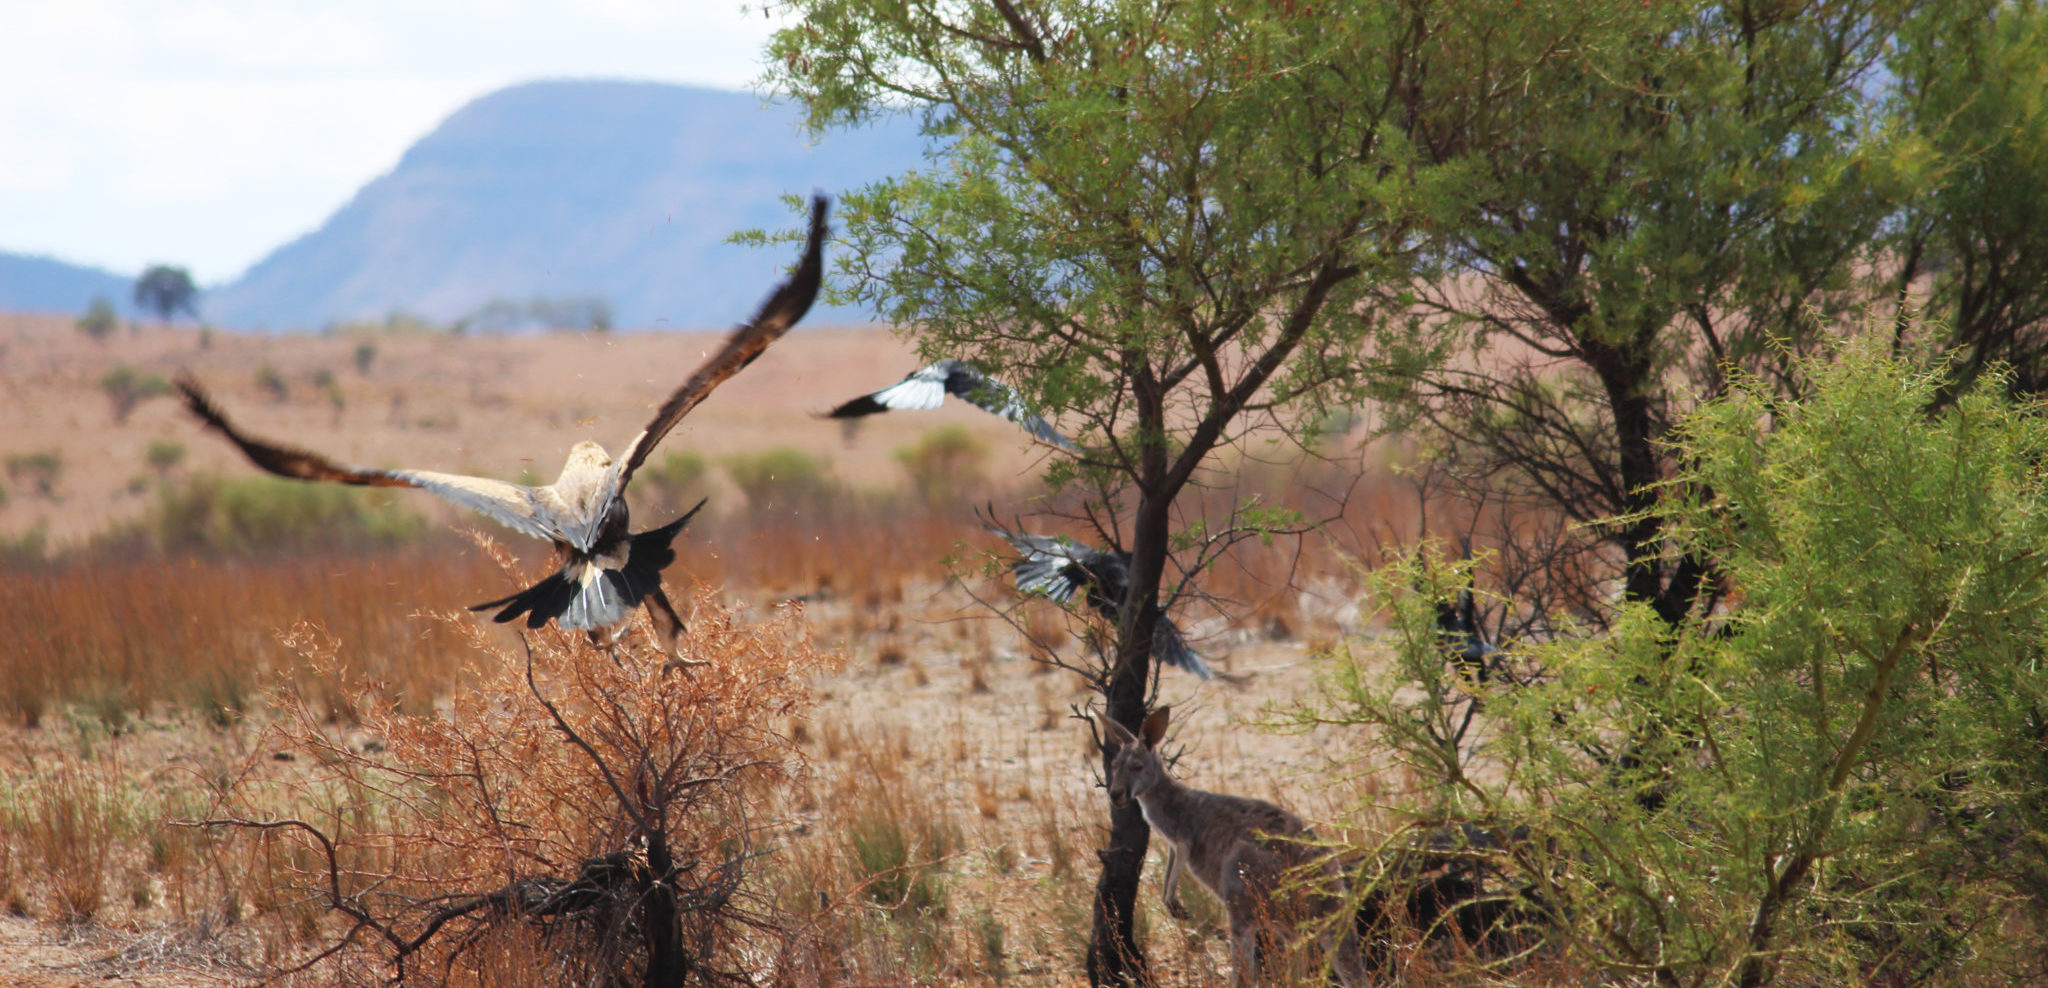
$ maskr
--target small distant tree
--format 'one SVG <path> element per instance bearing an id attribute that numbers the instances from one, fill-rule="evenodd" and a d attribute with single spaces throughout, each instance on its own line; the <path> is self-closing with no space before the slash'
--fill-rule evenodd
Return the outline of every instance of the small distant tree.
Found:
<path id="1" fill-rule="evenodd" d="M 760 510 L 772 507 L 780 509 L 802 508 L 821 504 L 839 489 L 826 463 L 794 447 L 776 446 L 751 454 L 728 457 L 723 465 L 727 475 L 746 497 L 750 507 Z"/>
<path id="2" fill-rule="evenodd" d="M 28 484 L 36 495 L 46 499 L 54 496 L 54 489 L 63 469 L 63 460 L 60 452 L 53 450 L 11 455 L 5 461 L 6 472 L 10 481 Z"/>
<path id="3" fill-rule="evenodd" d="M 332 413 L 332 421 L 335 426 L 339 426 L 347 404 L 346 397 L 341 389 L 336 375 L 330 370 L 323 368 L 315 372 L 312 381 L 315 390 L 328 404 Z"/>
<path id="4" fill-rule="evenodd" d="M 353 352 L 353 363 L 359 374 L 367 375 L 378 354 L 378 347 L 374 342 L 364 341 L 357 344 Z"/>
<path id="5" fill-rule="evenodd" d="M 915 444 L 898 449 L 895 454 L 921 498 L 931 505 L 957 506 L 963 496 L 985 483 L 983 466 L 989 454 L 986 446 L 960 425 L 951 425 L 926 432 Z"/>
<path id="6" fill-rule="evenodd" d="M 125 364 L 109 370 L 100 380 L 100 388 L 112 404 L 113 416 L 116 424 L 124 424 L 132 413 L 143 401 L 170 393 L 169 381 L 159 374 L 140 372 Z"/>
<path id="7" fill-rule="evenodd" d="M 181 443 L 170 440 L 154 440 L 148 446 L 145 457 L 150 468 L 157 473 L 160 479 L 167 479 L 170 472 L 183 462 L 187 452 L 186 447 Z"/>
<path id="8" fill-rule="evenodd" d="M 268 364 L 263 364 L 254 372 L 253 381 L 258 389 L 268 395 L 273 402 L 283 402 L 291 396 L 289 384 L 281 373 L 274 367 Z"/>
<path id="9" fill-rule="evenodd" d="M 134 301 L 137 306 L 147 312 L 155 313 L 161 321 L 167 323 L 180 312 L 196 317 L 198 291 L 188 271 L 184 268 L 158 264 L 150 266 L 138 279 L 134 288 Z"/>
<path id="10" fill-rule="evenodd" d="M 703 457 L 697 453 L 686 451 L 672 451 L 660 460 L 646 464 L 636 475 L 637 481 L 655 493 L 657 501 L 668 511 L 675 512 L 683 510 L 693 503 L 693 496 L 699 496 L 708 467 Z"/>
<path id="11" fill-rule="evenodd" d="M 77 320 L 75 326 L 78 331 L 97 342 L 103 342 L 118 328 L 120 320 L 118 314 L 110 300 L 102 295 L 94 298 L 86 313 Z"/>

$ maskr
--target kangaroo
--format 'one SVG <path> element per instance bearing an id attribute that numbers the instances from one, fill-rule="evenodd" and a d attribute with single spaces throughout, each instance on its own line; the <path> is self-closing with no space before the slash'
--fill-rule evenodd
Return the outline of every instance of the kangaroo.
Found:
<path id="1" fill-rule="evenodd" d="M 1298 923 L 1340 909 L 1342 897 L 1302 886 L 1287 873 L 1317 859 L 1318 851 L 1302 842 L 1313 836 L 1300 817 L 1262 800 L 1192 789 L 1168 777 L 1156 748 L 1167 729 L 1171 708 L 1161 707 L 1144 720 L 1138 736 L 1106 716 L 1097 715 L 1111 760 L 1108 784 L 1111 801 L 1122 806 L 1135 797 L 1150 828 L 1166 841 L 1169 853 L 1161 891 L 1170 916 L 1187 918 L 1178 896 L 1179 879 L 1185 870 L 1220 899 L 1227 911 L 1232 960 L 1232 985 L 1245 988 L 1256 983 L 1260 943 L 1277 946 L 1290 940 Z M 1344 922 L 1341 937 L 1322 936 L 1324 948 L 1335 950 L 1334 967 L 1344 986 L 1363 986 L 1368 981 L 1350 923 Z"/>

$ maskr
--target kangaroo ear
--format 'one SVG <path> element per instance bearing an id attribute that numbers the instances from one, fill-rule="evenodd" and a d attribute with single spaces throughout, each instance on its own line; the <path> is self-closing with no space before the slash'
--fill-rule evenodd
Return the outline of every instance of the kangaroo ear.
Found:
<path id="1" fill-rule="evenodd" d="M 1101 733 L 1106 746 L 1119 748 L 1137 743 L 1138 739 L 1128 729 L 1105 714 L 1097 714 L 1096 719 L 1101 729 Z"/>
<path id="2" fill-rule="evenodd" d="M 1170 706 L 1161 706 L 1146 718 L 1140 729 L 1144 744 L 1148 748 L 1155 748 L 1166 732 L 1170 717 Z"/>

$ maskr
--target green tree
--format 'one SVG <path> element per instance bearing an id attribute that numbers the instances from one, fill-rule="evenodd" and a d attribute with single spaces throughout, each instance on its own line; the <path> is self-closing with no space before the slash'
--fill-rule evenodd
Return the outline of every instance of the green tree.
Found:
<path id="1" fill-rule="evenodd" d="M 9 455 L 5 461 L 6 475 L 10 481 L 25 482 L 31 486 L 36 496 L 47 499 L 55 497 L 55 487 L 62 474 L 64 464 L 61 452 L 57 450 L 47 450 L 34 452 Z"/>
<path id="2" fill-rule="evenodd" d="M 1883 117 L 1884 58 L 1939 5 L 1915 0 L 1820 0 L 1799 5 L 1717 1 L 1649 5 L 1632 44 L 1608 46 L 1537 67 L 1525 80 L 1533 95 L 1513 113 L 1442 117 L 1432 146 L 1466 159 L 1471 194 L 1443 201 L 1429 228 L 1434 266 L 1386 300 L 1412 299 L 1450 346 L 1490 356 L 1419 375 L 1408 406 L 1439 428 L 1470 476 L 1529 508 L 1555 511 L 1578 527 L 1577 544 L 1554 560 L 1553 577 L 1583 574 L 1565 595 L 1580 619 L 1601 622 L 1611 613 L 1608 587 L 1619 582 L 1627 599 L 1651 603 L 1667 621 L 1679 622 L 1712 582 L 1695 559 L 1666 555 L 1659 547 L 1653 490 L 1676 466 L 1661 443 L 1692 400 L 1724 392 L 1731 368 L 1782 375 L 1786 358 L 1825 337 L 1842 307 L 1870 299 L 1854 275 L 1887 259 L 1875 250 L 1925 159 L 1924 146 Z"/>
<path id="3" fill-rule="evenodd" d="M 1165 581 L 1177 499 L 1221 447 L 1255 420 L 1298 431 L 1383 378 L 1429 358 L 1401 329 L 1406 309 L 1368 303 L 1406 280 L 1430 199 L 1453 194 L 1469 178 L 1427 159 L 1425 120 L 1506 114 L 1528 74 L 1555 61 L 1580 62 L 1583 45 L 1627 39 L 1612 23 L 1641 15 L 1606 5 L 1482 0 L 1428 11 L 1364 5 L 1335 16 L 1282 0 L 1223 5 L 1140 1 L 940 4 L 921 0 L 793 0 L 798 21 L 771 42 L 771 80 L 803 100 L 814 128 L 848 125 L 909 108 L 939 152 L 927 170 L 883 181 L 843 197 L 842 301 L 863 302 L 890 323 L 912 327 L 923 356 L 970 358 L 1018 387 L 1027 404 L 1055 414 L 1085 448 L 1072 458 L 1054 454 L 1052 480 L 1084 479 L 1119 522 L 1102 535 L 1133 558 L 1116 653 L 1095 675 L 1109 716 L 1135 730 L 1147 711 L 1161 601 L 1187 588 Z M 1132 917 L 1149 832 L 1135 804 L 1111 808 L 1112 830 L 1096 892 L 1088 971 L 1097 984 L 1145 978 Z M 1185 532 L 1200 558 L 1230 537 L 1194 523 Z M 1175 560 L 1180 573 L 1198 572 L 1203 558 Z"/>
<path id="4" fill-rule="evenodd" d="M 666 514 L 680 513 L 702 495 L 708 467 L 702 455 L 689 451 L 671 451 L 661 459 L 644 464 L 636 476 L 645 489 L 653 492 L 657 511 Z"/>
<path id="5" fill-rule="evenodd" d="M 118 328 L 120 320 L 118 314 L 110 300 L 101 295 L 94 298 L 87 311 L 75 322 L 76 329 L 97 342 L 103 342 Z"/>
<path id="6" fill-rule="evenodd" d="M 925 432 L 915 443 L 895 450 L 895 457 L 905 470 L 919 496 L 929 505 L 957 509 L 963 494 L 970 494 L 986 484 L 983 465 L 988 455 L 986 447 L 967 430 L 956 424 Z"/>
<path id="7" fill-rule="evenodd" d="M 160 480 L 167 480 L 170 472 L 183 463 L 187 453 L 186 447 L 181 443 L 171 440 L 153 440 L 146 449 L 145 459 L 150 468 L 158 474 Z"/>
<path id="8" fill-rule="evenodd" d="M 162 375 L 138 371 L 125 363 L 108 371 L 100 379 L 100 389 L 110 399 L 115 424 L 123 424 L 143 401 L 170 393 L 170 383 Z"/>
<path id="9" fill-rule="evenodd" d="M 725 459 L 724 467 L 728 476 L 741 491 L 754 511 L 801 510 L 823 504 L 839 490 L 824 462 L 798 449 L 787 446 L 776 446 L 751 454 L 734 455 Z M 663 463 L 679 486 L 695 482 L 701 475 L 701 461 L 672 459 Z M 680 506 L 683 502 L 678 498 L 671 505 Z"/>
<path id="10" fill-rule="evenodd" d="M 196 317 L 198 290 L 188 271 L 183 268 L 159 264 L 150 266 L 138 279 L 134 287 L 134 303 L 144 311 L 155 313 L 166 324 L 180 312 Z"/>
<path id="11" fill-rule="evenodd" d="M 1904 353 L 1915 349 L 1905 336 L 1912 327 L 1937 329 L 1932 345 L 1941 356 L 1952 357 L 1957 374 L 1937 398 L 1943 402 L 1997 363 L 2012 371 L 1999 378 L 2020 394 L 2048 393 L 2048 19 L 2034 2 L 1971 0 L 1935 7 L 1903 33 L 1888 64 L 1897 75 L 1889 106 L 1900 128 L 1918 140 L 1913 194 L 1882 248 L 1889 279 L 1883 286 L 1904 300 L 1894 334 Z M 1915 306 L 1933 318 L 1916 321 L 1910 318 Z"/>
<path id="12" fill-rule="evenodd" d="M 1332 682 L 1329 706 L 1303 711 L 1302 723 L 1365 723 L 1399 766 L 1422 780 L 1393 818 L 1424 834 L 1458 823 L 1527 834 L 1489 852 L 1533 891 L 1521 908 L 1540 917 L 1554 957 L 1626 980 L 1675 985 L 2022 983 L 2042 976 L 2038 942 L 2012 943 L 2015 916 L 2040 929 L 2048 880 L 2048 766 L 2039 744 L 2048 716 L 2048 555 L 2048 503 L 2037 470 L 2048 449 L 2048 421 L 2004 397 L 1997 370 L 1927 415 L 1953 378 L 1889 359 L 1881 333 L 1839 353 L 1790 363 L 1802 398 L 1785 400 L 1782 383 L 1741 375 L 1675 431 L 1678 470 L 1658 511 L 1668 549 L 1704 557 L 1738 595 L 1723 624 L 1670 626 L 1648 601 L 1624 605 L 1610 633 L 1528 646 L 1523 662 L 1546 673 L 1533 685 L 1473 684 L 1444 663 L 1431 605 L 1462 586 L 1463 573 L 1405 566 L 1378 581 L 1394 608 L 1395 663 L 1350 659 Z M 1365 870 L 1368 884 L 1402 880 L 1392 856 Z M 1485 695 L 1480 730 L 1462 732 L 1475 688 Z"/>

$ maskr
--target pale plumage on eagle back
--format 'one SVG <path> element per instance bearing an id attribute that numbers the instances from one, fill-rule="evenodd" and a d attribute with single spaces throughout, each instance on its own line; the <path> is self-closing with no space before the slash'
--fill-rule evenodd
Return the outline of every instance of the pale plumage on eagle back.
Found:
<path id="1" fill-rule="evenodd" d="M 337 463 L 317 454 L 250 437 L 235 428 L 189 374 L 176 381 L 190 411 L 206 425 L 228 437 L 257 467 L 289 478 L 372 486 L 417 487 L 482 513 L 519 532 L 552 541 L 562 561 L 559 570 L 529 588 L 471 609 L 502 607 L 494 619 L 502 623 L 524 616 L 528 627 L 537 629 L 552 620 L 565 629 L 617 633 L 629 621 L 635 608 L 644 605 L 672 651 L 683 628 L 681 620 L 661 588 L 660 573 L 676 557 L 671 542 L 704 502 L 664 527 L 631 533 L 625 487 L 656 444 L 716 387 L 751 362 L 806 314 L 821 287 L 827 201 L 816 195 L 805 249 L 793 276 L 776 289 L 751 321 L 730 334 L 722 347 L 664 402 L 653 418 L 616 460 L 593 440 L 575 443 L 556 482 L 538 488 L 494 479 L 417 470 L 360 468 Z"/>

